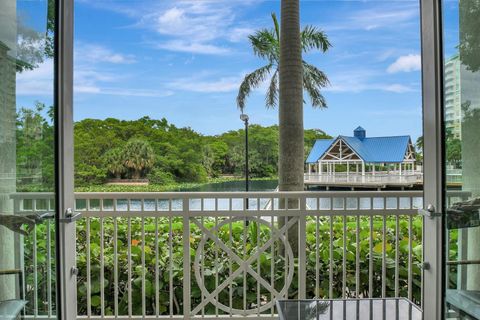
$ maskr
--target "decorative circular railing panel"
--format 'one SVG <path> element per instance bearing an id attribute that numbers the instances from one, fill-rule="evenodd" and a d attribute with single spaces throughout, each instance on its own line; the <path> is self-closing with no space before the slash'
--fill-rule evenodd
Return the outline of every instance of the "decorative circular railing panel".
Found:
<path id="1" fill-rule="evenodd" d="M 294 273 L 294 261 L 293 252 L 285 234 L 298 220 L 298 218 L 289 219 L 289 221 L 279 229 L 275 228 L 271 223 L 258 217 L 248 217 L 249 223 L 258 223 L 258 226 L 263 225 L 269 228 L 272 233 L 271 238 L 258 248 L 253 255 L 243 258 L 236 253 L 216 235 L 223 226 L 240 221 L 245 221 L 245 217 L 235 217 L 224 220 L 210 229 L 206 228 L 203 224 L 195 218 L 190 218 L 200 229 L 203 233 L 203 235 L 197 249 L 194 264 L 195 277 L 198 285 L 204 298 L 201 303 L 192 310 L 191 314 L 194 315 L 199 312 L 209 303 L 228 314 L 238 314 L 245 315 L 261 313 L 273 307 L 275 303 L 276 299 L 285 297 L 293 279 Z M 235 309 L 220 302 L 217 298 L 220 293 L 229 286 L 232 285 L 234 280 L 244 273 L 248 273 L 273 296 L 272 300 L 249 309 Z M 232 261 L 236 263 L 239 267 L 211 292 L 207 291 L 201 272 L 201 266 L 202 260 L 205 256 L 205 245 L 209 240 L 214 242 L 220 250 L 224 251 Z M 285 267 L 287 275 L 286 280 L 282 289 L 278 291 L 251 266 L 259 257 L 263 253 L 273 245 L 278 240 L 282 241 L 287 263 Z"/>

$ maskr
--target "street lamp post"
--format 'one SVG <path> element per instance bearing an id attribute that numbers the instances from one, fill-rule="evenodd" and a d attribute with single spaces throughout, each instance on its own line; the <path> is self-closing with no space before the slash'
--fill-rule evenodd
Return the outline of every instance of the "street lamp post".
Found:
<path id="1" fill-rule="evenodd" d="M 249 159 L 248 138 L 248 124 L 249 118 L 247 114 L 242 113 L 239 118 L 244 122 L 245 128 L 245 191 L 249 192 Z M 248 202 L 247 204 L 247 209 L 248 207 Z"/>

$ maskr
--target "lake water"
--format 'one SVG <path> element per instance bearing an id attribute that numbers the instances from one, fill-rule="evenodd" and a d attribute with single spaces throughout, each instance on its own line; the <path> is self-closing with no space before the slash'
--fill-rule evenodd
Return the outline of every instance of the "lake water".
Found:
<path id="1" fill-rule="evenodd" d="M 186 188 L 175 191 L 208 192 L 226 192 L 245 191 L 245 185 L 244 181 L 228 181 L 230 182 L 212 183 L 193 188 Z M 143 204 L 145 211 L 168 211 L 171 205 L 171 210 L 182 210 L 182 200 L 180 199 L 164 200 L 144 199 Z M 364 210 L 369 209 L 373 203 L 373 209 L 396 208 L 398 200 L 394 197 L 386 198 L 386 204 L 381 196 L 371 199 L 367 197 L 360 199 L 359 208 Z M 326 198 L 319 201 L 319 209 L 327 210 L 330 208 L 347 208 L 356 209 L 357 203 L 357 198 L 350 198 L 344 199 L 339 197 L 331 199 Z M 278 182 L 275 178 L 271 180 L 262 180 L 250 181 L 250 191 L 273 191 L 278 187 Z M 117 199 L 116 206 L 119 211 L 127 210 L 134 211 L 141 211 L 143 202 L 139 199 Z M 422 203 L 421 197 L 411 199 L 407 197 L 402 197 L 399 202 L 400 208 L 408 208 L 412 205 L 414 207 L 419 208 Z M 254 210 L 258 208 L 264 208 L 272 205 L 269 199 L 255 199 L 249 199 L 249 209 Z M 202 199 L 190 199 L 189 206 L 191 210 L 197 211 L 201 209 L 202 205 Z M 244 205 L 244 200 L 240 198 L 231 200 L 231 205 L 233 210 L 242 210 Z M 203 199 L 203 206 L 204 210 L 215 210 L 215 199 Z M 217 204 L 219 210 L 229 210 L 229 199 L 218 199 Z M 113 200 L 105 199 L 103 205 L 105 210 L 113 210 Z M 317 207 L 316 199 L 307 199 L 307 207 L 315 210 Z M 85 200 L 77 199 L 77 210 L 85 210 L 86 206 Z M 99 200 L 90 200 L 90 206 L 96 207 L 100 204 Z M 273 200 L 273 207 L 278 209 L 278 199 Z"/>
<path id="2" fill-rule="evenodd" d="M 205 184 L 201 186 L 193 188 L 186 188 L 178 190 L 179 191 L 205 192 L 224 192 L 245 191 L 245 181 L 228 181 L 225 182 Z M 273 191 L 277 188 L 278 184 L 278 180 L 274 179 L 269 180 L 256 180 L 250 181 L 249 186 L 250 191 Z"/>

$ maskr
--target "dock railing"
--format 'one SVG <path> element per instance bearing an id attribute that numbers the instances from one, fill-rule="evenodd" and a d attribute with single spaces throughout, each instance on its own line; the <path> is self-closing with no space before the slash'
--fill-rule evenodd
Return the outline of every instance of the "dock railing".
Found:
<path id="1" fill-rule="evenodd" d="M 338 185 L 352 186 L 359 185 L 370 186 L 368 185 L 374 186 L 397 185 L 402 186 L 420 184 L 423 182 L 423 174 L 420 172 L 407 172 L 400 175 L 398 173 L 388 172 L 377 172 L 374 174 L 369 172 L 363 175 L 360 173 L 353 173 L 337 172 L 333 174 L 305 173 L 304 175 L 305 183 L 310 184 L 324 184 L 333 186 Z"/>

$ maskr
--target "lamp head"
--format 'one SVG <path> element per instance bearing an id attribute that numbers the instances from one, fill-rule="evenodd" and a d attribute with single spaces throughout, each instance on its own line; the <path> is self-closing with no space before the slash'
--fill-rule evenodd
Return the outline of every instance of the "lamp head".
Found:
<path id="1" fill-rule="evenodd" d="M 249 120 L 249 118 L 247 114 L 242 113 L 240 116 L 240 119 L 245 122 Z"/>

